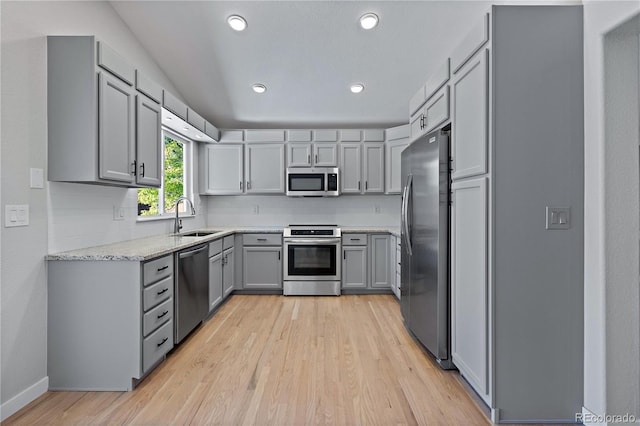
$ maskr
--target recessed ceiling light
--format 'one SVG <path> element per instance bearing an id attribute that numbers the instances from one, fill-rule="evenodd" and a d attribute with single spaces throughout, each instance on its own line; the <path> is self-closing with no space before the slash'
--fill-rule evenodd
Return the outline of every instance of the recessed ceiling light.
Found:
<path id="1" fill-rule="evenodd" d="M 227 21 L 231 28 L 236 31 L 242 31 L 247 28 L 247 23 L 245 19 L 241 16 L 237 15 L 232 15 L 227 18 Z"/>
<path id="2" fill-rule="evenodd" d="M 360 17 L 360 24 L 363 29 L 367 30 L 372 29 L 377 26 L 379 19 L 377 15 L 373 13 L 366 13 Z"/>
<path id="3" fill-rule="evenodd" d="M 362 84 L 358 83 L 356 84 L 352 84 L 350 87 L 351 92 L 354 93 L 361 93 L 364 89 L 364 85 Z"/>
<path id="4" fill-rule="evenodd" d="M 186 127 L 186 126 L 182 128 L 186 131 L 190 130 L 189 129 L 189 127 Z"/>
<path id="5" fill-rule="evenodd" d="M 253 91 L 257 93 L 264 93 L 267 89 L 265 85 L 261 84 L 253 84 L 252 87 Z"/>
<path id="6" fill-rule="evenodd" d="M 201 135 L 200 134 L 196 134 L 195 137 L 197 138 L 201 138 Z"/>

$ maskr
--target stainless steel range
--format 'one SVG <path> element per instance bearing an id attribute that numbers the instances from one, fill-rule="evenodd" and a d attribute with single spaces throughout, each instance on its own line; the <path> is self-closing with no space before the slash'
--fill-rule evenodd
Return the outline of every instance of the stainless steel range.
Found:
<path id="1" fill-rule="evenodd" d="M 341 245 L 341 230 L 335 225 L 290 225 L 284 229 L 283 239 L 284 245 L 284 270 L 283 291 L 284 295 L 340 295 L 341 281 L 341 263 L 340 259 Z"/>

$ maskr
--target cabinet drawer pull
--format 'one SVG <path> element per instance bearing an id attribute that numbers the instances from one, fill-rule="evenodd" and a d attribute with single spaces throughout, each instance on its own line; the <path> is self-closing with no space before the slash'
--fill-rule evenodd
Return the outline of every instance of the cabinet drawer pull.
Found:
<path id="1" fill-rule="evenodd" d="M 159 347 L 163 345 L 168 339 L 168 337 L 165 337 L 161 342 L 157 344 L 157 347 Z"/>
<path id="2" fill-rule="evenodd" d="M 360 241 L 360 238 L 350 238 L 351 241 Z"/>
<path id="3" fill-rule="evenodd" d="M 170 289 L 166 288 L 162 290 L 157 292 L 158 297 L 160 295 L 161 295 L 165 293 Z"/>
<path id="4" fill-rule="evenodd" d="M 157 272 L 160 272 L 169 268 L 169 265 L 166 265 L 162 267 L 157 269 Z"/>
<path id="5" fill-rule="evenodd" d="M 257 238 L 257 241 L 267 241 L 267 239 L 265 238 Z"/>
<path id="6" fill-rule="evenodd" d="M 157 319 L 159 319 L 167 315 L 170 312 L 167 310 L 165 311 L 161 314 L 157 316 Z"/>

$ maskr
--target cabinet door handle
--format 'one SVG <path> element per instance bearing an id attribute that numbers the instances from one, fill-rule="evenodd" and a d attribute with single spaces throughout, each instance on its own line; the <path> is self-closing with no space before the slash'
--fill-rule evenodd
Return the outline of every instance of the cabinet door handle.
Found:
<path id="1" fill-rule="evenodd" d="M 365 181 L 365 190 L 368 190 L 368 181 Z"/>
<path id="2" fill-rule="evenodd" d="M 362 182 L 358 181 L 358 190 L 362 189 L 361 188 L 361 183 Z"/>
<path id="3" fill-rule="evenodd" d="M 282 252 L 278 251 L 278 260 L 281 260 L 281 253 Z"/>
<path id="4" fill-rule="evenodd" d="M 168 339 L 168 337 L 165 337 L 161 342 L 157 344 L 157 347 L 159 347 L 163 345 Z"/>
<path id="5" fill-rule="evenodd" d="M 251 189 L 250 181 L 248 181 L 247 180 L 246 185 L 247 190 Z"/>
<path id="6" fill-rule="evenodd" d="M 243 188 L 243 183 L 244 182 L 240 181 L 239 186 L 240 190 L 244 189 Z"/>
<path id="7" fill-rule="evenodd" d="M 157 292 L 158 297 L 160 295 L 161 295 L 165 293 L 170 289 L 166 288 L 162 290 Z"/>
<path id="8" fill-rule="evenodd" d="M 141 176 L 144 177 L 145 175 L 145 163 L 141 163 L 141 167 L 140 165 L 141 171 Z"/>
<path id="9" fill-rule="evenodd" d="M 346 251 L 343 251 L 343 259 L 346 260 Z"/>
<path id="10" fill-rule="evenodd" d="M 308 154 L 308 161 L 307 161 L 309 165 L 311 162 L 311 156 L 312 155 Z"/>
<path id="11" fill-rule="evenodd" d="M 157 272 L 160 272 L 169 268 L 169 265 L 166 265 L 162 267 L 157 269 Z"/>
<path id="12" fill-rule="evenodd" d="M 157 319 L 159 319 L 165 316 L 170 312 L 168 311 L 169 310 L 165 311 L 161 314 L 157 316 Z"/>
<path id="13" fill-rule="evenodd" d="M 315 158 L 315 162 L 317 165 L 318 161 L 318 156 L 316 153 Z"/>
<path id="14" fill-rule="evenodd" d="M 135 176 L 136 172 L 136 161 L 132 162 L 131 174 Z"/>

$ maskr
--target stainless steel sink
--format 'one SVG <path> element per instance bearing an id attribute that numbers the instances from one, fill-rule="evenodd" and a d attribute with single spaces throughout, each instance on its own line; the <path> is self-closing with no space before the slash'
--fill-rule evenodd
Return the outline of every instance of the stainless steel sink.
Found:
<path id="1" fill-rule="evenodd" d="M 215 233 L 219 231 L 192 231 L 194 232 L 182 233 L 184 234 L 179 234 L 179 236 L 186 237 L 198 237 L 207 236 Z"/>

